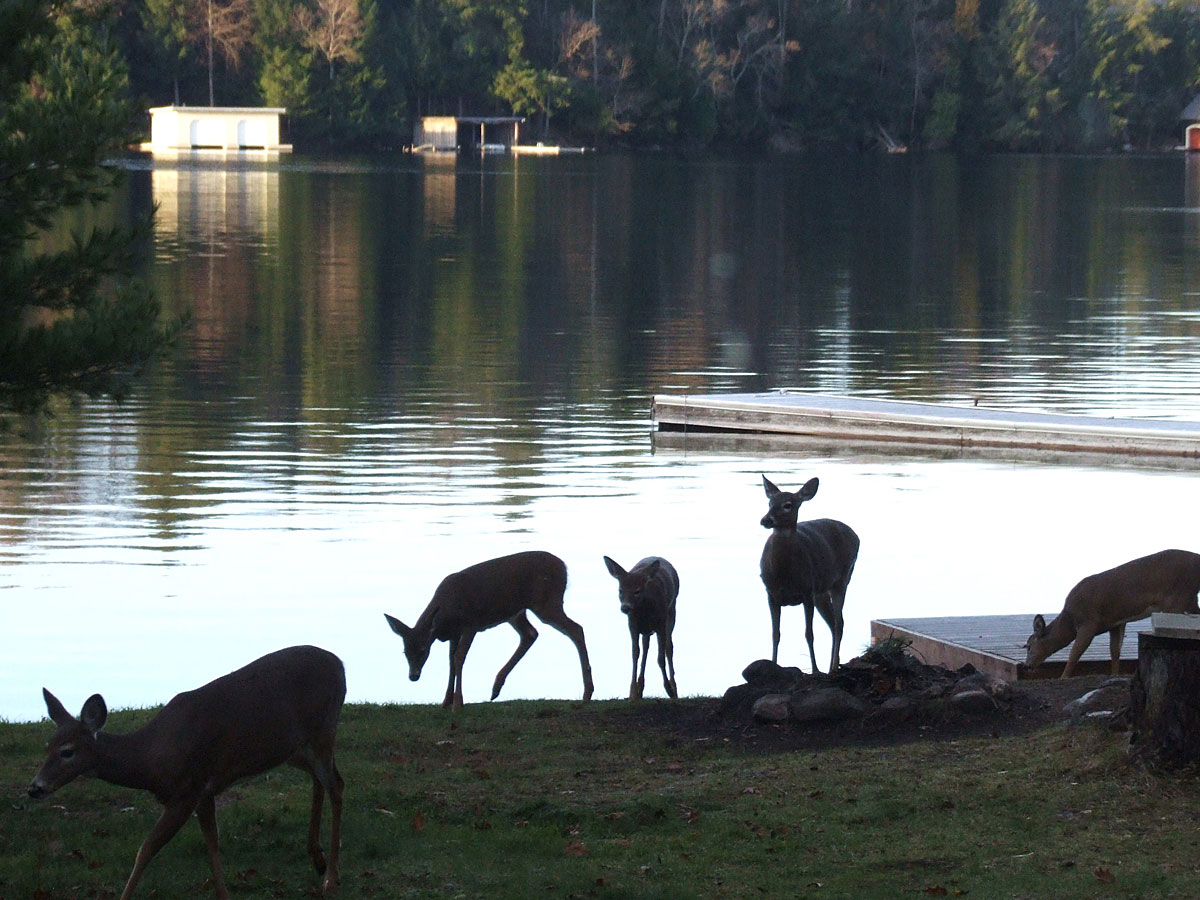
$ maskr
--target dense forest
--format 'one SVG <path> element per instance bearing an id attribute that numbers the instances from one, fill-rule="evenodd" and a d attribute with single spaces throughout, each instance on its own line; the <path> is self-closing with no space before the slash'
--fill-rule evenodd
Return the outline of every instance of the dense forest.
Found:
<path id="1" fill-rule="evenodd" d="M 400 146 L 410 141 L 414 118 L 429 113 L 529 115 L 534 132 L 596 145 L 871 149 L 936 148 L 1037 151 L 1165 148 L 1180 143 L 1179 115 L 1200 85 L 1200 2 L 1193 0 L 656 0 L 114 0 L 107 31 L 128 67 L 130 88 L 139 105 L 266 105 L 287 107 L 288 138 L 300 146 Z"/>

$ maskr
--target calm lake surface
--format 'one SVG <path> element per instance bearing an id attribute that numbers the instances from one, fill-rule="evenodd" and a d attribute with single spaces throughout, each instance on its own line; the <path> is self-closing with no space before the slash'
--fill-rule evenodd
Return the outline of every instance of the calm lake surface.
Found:
<path id="1" fill-rule="evenodd" d="M 630 640 L 602 554 L 629 566 L 647 554 L 668 556 L 681 575 L 675 661 L 682 694 L 720 694 L 770 648 L 769 616 L 758 571 L 765 503 L 759 473 L 788 488 L 816 474 L 822 484 L 806 515 L 842 518 L 860 533 L 863 547 L 847 600 L 844 660 L 866 646 L 872 617 L 1055 611 L 1079 577 L 1169 545 L 1199 549 L 1200 480 L 1193 469 L 875 455 L 836 451 L 655 448 L 648 415 L 653 393 L 794 389 L 1089 414 L 1200 420 L 1200 172 L 1193 157 L 806 157 L 747 160 L 653 156 L 314 159 L 300 156 L 241 164 L 129 161 L 130 180 L 110 212 L 116 218 L 160 204 L 148 277 L 171 313 L 190 312 L 191 323 L 172 359 L 148 375 L 128 402 L 64 405 L 38 429 L 0 434 L 0 597 L 5 602 L 0 718 L 38 719 L 43 684 L 75 711 L 97 690 L 115 707 L 155 704 L 283 645 L 316 642 L 346 660 L 350 701 L 438 702 L 447 678 L 446 644 L 437 644 L 420 683 L 408 682 L 400 645 L 381 614 L 414 621 L 445 574 L 490 557 L 533 547 L 558 553 L 570 568 L 567 610 L 586 630 L 599 698 L 626 695 Z M 578 698 L 582 686 L 573 645 L 546 625 L 542 637 L 510 677 L 502 697 Z M 482 701 L 518 636 L 504 625 L 477 638 L 466 665 L 466 701 Z M 808 667 L 800 609 L 784 611 L 781 662 Z M 817 659 L 828 665 L 829 631 L 817 623 Z M 648 695 L 663 695 L 658 673 L 647 672 Z"/>

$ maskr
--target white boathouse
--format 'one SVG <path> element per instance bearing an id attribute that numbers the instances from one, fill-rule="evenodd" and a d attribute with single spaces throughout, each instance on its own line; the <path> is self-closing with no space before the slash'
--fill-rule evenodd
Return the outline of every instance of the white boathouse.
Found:
<path id="1" fill-rule="evenodd" d="M 290 152 L 293 145 L 280 143 L 280 117 L 287 111 L 283 108 L 251 107 L 252 108 L 172 106 L 150 108 L 151 122 L 151 141 L 142 145 L 142 149 L 155 153 L 204 150 L 234 152 L 251 150 L 281 152 Z"/>

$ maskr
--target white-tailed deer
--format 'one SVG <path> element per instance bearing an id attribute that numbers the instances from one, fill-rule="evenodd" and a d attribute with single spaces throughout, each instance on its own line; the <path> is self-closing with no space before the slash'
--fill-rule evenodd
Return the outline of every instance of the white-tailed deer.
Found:
<path id="1" fill-rule="evenodd" d="M 767 592 L 772 622 L 772 661 L 777 662 L 782 606 L 804 605 L 807 643 L 813 673 L 818 672 L 813 643 L 813 610 L 817 610 L 832 631 L 831 673 L 838 668 L 843 625 L 843 609 L 846 591 L 854 569 L 860 545 L 859 538 L 849 526 L 837 520 L 824 519 L 796 522 L 800 506 L 816 494 L 820 482 L 814 476 L 798 492 L 781 491 L 763 475 L 762 480 L 770 507 L 759 523 L 772 531 L 764 547 L 760 563 L 761 576 Z"/>
<path id="2" fill-rule="evenodd" d="M 582 627 L 565 614 L 563 600 L 567 582 L 567 568 L 561 559 L 545 551 L 525 551 L 476 564 L 443 578 L 433 597 L 412 628 L 385 612 L 387 623 L 403 640 L 410 680 L 418 681 L 434 640 L 449 641 L 450 670 L 449 683 L 442 706 L 459 708 L 463 705 L 462 684 L 463 665 L 475 634 L 507 621 L 520 635 L 517 650 L 497 674 L 490 697 L 494 700 L 499 694 L 508 674 L 534 643 L 539 634 L 526 617 L 527 610 L 568 637 L 577 647 L 582 670 L 585 702 L 593 693 L 592 675 Z"/>
<path id="3" fill-rule="evenodd" d="M 334 762 L 335 737 L 346 688 L 343 664 L 336 655 L 315 647 L 299 646 L 276 651 L 199 688 L 176 696 L 147 724 L 135 732 L 120 735 L 103 732 L 108 708 L 99 693 L 89 697 L 76 720 L 51 693 L 42 689 L 49 716 L 58 727 L 49 744 L 46 760 L 28 790 L 30 797 L 43 798 L 79 776 L 90 773 L 111 784 L 150 791 L 165 808 L 141 846 L 120 900 L 129 900 L 149 862 L 195 813 L 203 833 L 215 891 L 220 900 L 229 900 L 220 865 L 215 797 L 235 782 L 287 763 L 310 773 L 313 783 L 307 849 L 318 874 L 324 875 L 323 891 L 333 894 L 338 888 L 340 827 L 344 783 Z M 318 840 L 324 792 L 330 796 L 331 828 L 328 868 Z"/>
<path id="4" fill-rule="evenodd" d="M 1170 549 L 1136 559 L 1100 573 L 1084 577 L 1069 593 L 1060 614 L 1048 625 L 1040 614 L 1033 619 L 1033 632 L 1025 644 L 1027 651 L 1026 668 L 1035 669 L 1051 655 L 1074 641 L 1061 677 L 1069 677 L 1080 658 L 1097 634 L 1108 630 L 1110 641 L 1111 672 L 1117 674 L 1126 623 L 1148 617 L 1152 612 L 1199 613 L 1197 595 L 1200 590 L 1200 555 L 1185 550 Z"/>
<path id="5" fill-rule="evenodd" d="M 611 558 L 604 556 L 604 562 L 609 572 L 619 583 L 618 589 L 621 612 L 627 616 L 632 645 L 633 672 L 631 678 L 630 699 L 640 699 L 643 694 L 651 633 L 657 635 L 658 661 L 667 695 L 673 699 L 678 697 L 673 662 L 673 643 L 672 636 L 676 615 L 676 602 L 679 589 L 679 576 L 671 563 L 660 557 L 648 557 L 641 560 L 627 572 Z"/>

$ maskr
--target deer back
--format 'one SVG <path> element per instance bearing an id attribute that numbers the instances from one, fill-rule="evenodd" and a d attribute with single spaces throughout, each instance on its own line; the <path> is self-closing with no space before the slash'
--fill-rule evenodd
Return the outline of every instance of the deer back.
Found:
<path id="1" fill-rule="evenodd" d="M 150 790 L 162 802 L 203 791 L 216 794 L 237 780 L 268 770 L 288 760 L 299 749 L 327 734 L 331 743 L 346 690 L 343 665 L 336 655 L 316 647 L 300 646 L 274 652 L 194 690 L 178 694 L 144 727 L 130 734 L 111 735 L 101 731 L 108 713 L 100 694 L 89 698 L 78 721 L 69 715 L 47 690 L 47 704 L 58 727 L 43 774 L 65 746 L 71 750 L 74 767 L 67 778 L 38 776 L 52 791 L 87 770 L 114 784 Z"/>
<path id="2" fill-rule="evenodd" d="M 459 635 L 467 628 L 478 631 L 506 622 L 525 609 L 536 609 L 546 603 L 560 604 L 567 586 L 567 571 L 565 563 L 553 554 L 543 551 L 525 551 L 478 563 L 445 577 L 439 585 L 421 621 L 428 616 L 434 639 L 449 640 Z"/>
<path id="3" fill-rule="evenodd" d="M 1087 622 L 1097 624 L 1102 631 L 1118 624 L 1143 618 L 1153 612 L 1197 613 L 1197 594 L 1200 589 L 1200 554 L 1173 548 L 1136 559 L 1099 573 L 1085 577 L 1070 591 L 1064 605 L 1064 612 L 1070 613 L 1076 624 Z"/>
<path id="4" fill-rule="evenodd" d="M 760 562 L 761 578 L 770 590 L 793 596 L 792 604 L 828 590 L 848 576 L 857 558 L 859 538 L 847 524 L 831 519 L 817 519 L 798 523 L 793 530 L 775 529 L 767 539 Z"/>
<path id="5" fill-rule="evenodd" d="M 176 695 L 158 715 L 156 749 L 164 755 L 173 755 L 179 764 L 206 773 L 209 782 L 219 790 L 242 778 L 271 769 L 287 761 L 300 748 L 311 744 L 320 735 L 334 733 L 346 690 L 344 668 L 338 656 L 317 647 L 301 646 L 276 651 L 194 690 Z"/>

